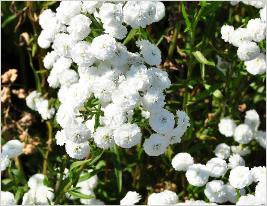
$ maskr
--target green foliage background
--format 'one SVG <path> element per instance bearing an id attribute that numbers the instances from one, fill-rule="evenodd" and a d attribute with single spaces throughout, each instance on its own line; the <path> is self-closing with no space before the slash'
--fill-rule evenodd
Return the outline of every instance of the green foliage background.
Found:
<path id="1" fill-rule="evenodd" d="M 163 63 L 161 67 L 167 71 L 173 84 L 166 92 L 167 96 L 167 108 L 172 111 L 183 109 L 189 114 L 191 126 L 182 139 L 182 143 L 173 145 L 165 154 L 158 157 L 150 157 L 144 154 L 141 146 L 127 150 L 118 148 L 103 152 L 95 147 L 89 159 L 81 162 L 75 162 L 67 157 L 64 148 L 55 145 L 54 135 L 59 128 L 55 120 L 35 123 L 28 131 L 32 134 L 38 134 L 41 138 L 41 143 L 36 152 L 30 156 L 22 155 L 20 159 L 21 164 L 19 168 L 13 163 L 9 169 L 2 174 L 2 190 L 13 192 L 20 204 L 23 192 L 27 191 L 27 181 L 30 176 L 38 172 L 48 174 L 45 183 L 55 189 L 56 204 L 79 204 L 76 200 L 67 200 L 64 195 L 67 191 L 76 197 L 91 198 L 76 191 L 74 186 L 79 179 L 79 175 L 83 169 L 93 169 L 93 172 L 88 172 L 83 178 L 88 178 L 94 174 L 98 175 L 100 181 L 95 192 L 98 199 L 102 200 L 107 204 L 119 204 L 119 200 L 130 190 L 135 190 L 143 196 L 141 203 L 145 203 L 148 194 L 165 189 L 170 189 L 179 194 L 180 199 L 205 199 L 202 188 L 190 186 L 182 173 L 175 172 L 171 166 L 171 159 L 177 152 L 188 152 L 194 157 L 196 162 L 204 163 L 214 156 L 213 151 L 216 145 L 222 142 L 232 145 L 237 144 L 230 138 L 226 138 L 219 134 L 217 126 L 221 117 L 230 116 L 239 123 L 244 120 L 244 111 L 240 109 L 240 104 L 249 109 L 255 109 L 260 115 L 262 121 L 260 129 L 265 130 L 265 83 L 266 79 L 265 75 L 253 76 L 247 73 L 242 62 L 237 59 L 236 48 L 226 43 L 221 39 L 220 32 L 221 25 L 228 24 L 238 27 L 246 25 L 249 19 L 259 17 L 258 10 L 252 7 L 241 4 L 232 7 L 229 2 L 163 2 L 166 6 L 166 15 L 163 20 L 144 29 L 132 29 L 124 41 L 128 48 L 135 49 L 134 42 L 140 38 L 148 39 L 158 45 L 162 52 Z M 51 104 L 57 107 L 56 92 L 49 87 L 46 81 L 49 72 L 43 68 L 42 60 L 47 51 L 43 50 L 37 46 L 37 38 L 41 29 L 38 23 L 38 16 L 42 10 L 48 8 L 55 9 L 59 2 L 1 2 L 1 9 L 2 22 L 1 26 L 2 38 L 1 56 L 2 62 L 2 73 L 11 68 L 17 68 L 20 76 L 13 88 L 24 88 L 30 91 L 36 89 L 51 98 Z M 265 165 L 265 151 L 255 142 L 251 141 L 252 154 L 244 158 L 247 166 L 254 166 Z M 230 65 L 225 74 L 216 68 L 217 59 L 216 54 L 228 61 Z M 15 100 L 15 106 L 23 111 L 30 111 L 23 102 Z M 98 114 L 97 105 L 94 101 L 89 101 L 87 107 Z M 70 175 L 63 181 L 62 176 L 65 167 L 71 169 Z M 13 137 L 2 134 L 2 144 L 9 139 L 18 138 L 15 132 Z M 143 135 L 149 135 L 149 131 L 144 128 Z M 14 118 L 19 117 L 19 112 L 14 111 Z M 266 45 L 264 41 L 260 46 L 264 50 Z M 143 124 L 140 120 L 136 119 L 137 124 Z M 97 34 L 98 30 L 94 30 L 93 35 Z M 47 139 L 52 140 L 48 145 Z M 59 178 L 56 173 L 62 174 Z"/>

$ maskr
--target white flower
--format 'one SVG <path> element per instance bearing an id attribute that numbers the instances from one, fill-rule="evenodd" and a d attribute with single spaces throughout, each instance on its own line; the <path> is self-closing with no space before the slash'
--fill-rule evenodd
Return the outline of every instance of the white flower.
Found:
<path id="1" fill-rule="evenodd" d="M 73 142 L 69 140 L 67 140 L 65 144 L 65 148 L 67 153 L 71 158 L 78 159 L 83 159 L 88 156 L 88 155 L 90 151 L 89 143 L 88 142 L 78 143 Z"/>
<path id="2" fill-rule="evenodd" d="M 154 3 L 149 1 L 129 1 L 124 5 L 123 10 L 123 12 L 124 22 L 131 26 L 131 27 L 136 28 L 140 27 L 145 28 L 145 27 L 153 22 L 154 22 L 156 13 L 156 7 Z"/>
<path id="3" fill-rule="evenodd" d="M 41 174 L 38 173 L 30 177 L 28 181 L 28 187 L 29 185 L 30 189 L 34 189 L 33 190 L 40 186 L 42 186 L 45 184 L 43 183 L 45 176 L 42 174 Z"/>
<path id="4" fill-rule="evenodd" d="M 247 28 L 250 33 L 250 34 L 252 37 L 253 41 L 259 42 L 263 40 L 265 40 L 266 34 L 266 23 L 261 20 L 260 18 L 255 18 L 257 19 L 252 19 L 248 21 Z"/>
<path id="5" fill-rule="evenodd" d="M 150 156 L 158 156 L 164 153 L 165 152 L 168 145 L 168 139 L 167 139 L 163 136 L 159 134 L 152 134 L 149 138 L 145 140 L 144 145 L 143 143 L 144 151 Z"/>
<path id="6" fill-rule="evenodd" d="M 75 118 L 75 115 L 73 111 L 71 112 L 67 106 L 67 105 L 62 104 L 59 108 L 56 115 L 56 119 L 60 126 L 64 128 L 66 127 L 68 123 L 71 119 Z"/>
<path id="7" fill-rule="evenodd" d="M 230 156 L 229 159 L 228 167 L 231 169 L 232 169 L 238 166 L 245 166 L 245 162 L 243 158 L 238 154 L 234 154 Z"/>
<path id="8" fill-rule="evenodd" d="M 251 184 L 253 180 L 253 177 L 251 171 L 250 172 L 249 168 L 242 166 L 238 166 L 236 167 L 230 171 L 229 179 L 229 183 L 235 188 L 237 189 L 241 189 Z"/>
<path id="9" fill-rule="evenodd" d="M 126 118 L 123 111 L 120 109 L 122 108 L 117 105 L 113 104 L 110 104 L 106 106 L 103 111 L 104 111 L 104 117 L 102 119 L 103 123 L 108 126 L 112 129 L 114 129 L 118 127 L 125 122 L 126 122 Z"/>
<path id="10" fill-rule="evenodd" d="M 227 165 L 226 161 L 220 158 L 213 158 L 209 160 L 206 164 L 206 166 L 209 172 L 209 174 L 211 177 L 215 177 L 217 178 L 222 176 L 226 173 L 228 168 L 227 169 Z"/>
<path id="11" fill-rule="evenodd" d="M 173 158 L 171 163 L 173 168 L 177 171 L 185 171 L 187 170 L 189 166 L 194 164 L 194 160 L 192 156 L 188 153 L 178 153 L 178 154 L 173 157 L 175 158 Z"/>
<path id="12" fill-rule="evenodd" d="M 104 24 L 115 23 L 119 23 L 121 24 L 123 20 L 123 16 L 122 5 L 121 3 L 116 4 L 112 3 L 104 3 L 99 9 L 99 17 Z"/>
<path id="13" fill-rule="evenodd" d="M 250 127 L 246 124 L 241 124 L 237 126 L 234 133 L 234 140 L 239 143 L 242 144 L 246 144 L 250 142 L 253 138 L 253 133 Z"/>
<path id="14" fill-rule="evenodd" d="M 45 9 L 39 16 L 39 23 L 43 30 L 44 29 L 49 29 L 49 24 L 52 18 L 53 19 L 55 17 L 55 13 L 50 9 Z"/>
<path id="15" fill-rule="evenodd" d="M 44 66 L 46 69 L 50 69 L 54 66 L 53 65 L 59 57 L 55 51 L 50 51 L 52 52 L 48 52 L 44 58 L 43 60 Z"/>
<path id="16" fill-rule="evenodd" d="M 61 22 L 61 23 L 65 24 L 69 24 L 72 18 L 77 15 L 81 12 L 82 4 L 82 2 L 80 1 L 67 1 L 65 2 L 61 2 L 59 6 L 56 10 L 57 11 L 56 16 Z"/>
<path id="17" fill-rule="evenodd" d="M 61 56 L 67 57 L 71 57 L 70 52 L 75 43 L 75 42 L 72 37 L 68 34 L 64 33 L 60 33 L 55 36 L 55 40 L 54 40 L 52 48 Z"/>
<path id="18" fill-rule="evenodd" d="M 87 37 L 91 30 L 90 28 L 90 24 L 92 23 L 90 19 L 86 16 L 82 14 L 79 14 L 77 15 L 71 19 L 69 27 L 68 26 L 67 30 L 70 34 L 71 37 L 75 40 L 82 40 Z"/>
<path id="19" fill-rule="evenodd" d="M 117 105 L 123 109 L 121 110 L 128 111 L 134 108 L 139 102 L 140 97 L 137 91 L 130 86 L 127 81 L 124 81 L 125 84 L 120 84 L 120 86 L 117 90 L 113 91 L 112 96 L 112 101 Z"/>
<path id="20" fill-rule="evenodd" d="M 249 154 L 250 154 L 251 151 L 249 147 L 241 145 L 237 145 L 239 146 L 231 146 L 231 149 L 233 153 L 238 154 L 241 156 L 245 156 Z"/>
<path id="21" fill-rule="evenodd" d="M 245 124 L 246 124 L 253 130 L 251 131 L 256 131 L 258 128 L 260 124 L 260 118 L 256 110 L 252 109 L 254 110 L 250 110 L 246 111 L 245 120 Z"/>
<path id="22" fill-rule="evenodd" d="M 165 89 L 170 87 L 171 83 L 170 78 L 169 80 L 168 74 L 167 72 L 155 67 L 152 67 L 148 69 L 148 75 L 149 75 L 151 79 L 151 83 L 152 87 L 156 88 L 163 91 Z"/>
<path id="23" fill-rule="evenodd" d="M 120 205 L 133 205 L 138 202 L 140 201 L 141 197 L 142 196 L 138 193 L 134 191 L 129 191 L 125 196 L 120 202 Z"/>
<path id="24" fill-rule="evenodd" d="M 263 8 L 265 4 L 265 1 L 263 0 L 259 0 L 255 1 L 251 0 L 242 0 L 243 3 L 249 5 L 250 5 L 258 9 Z"/>
<path id="25" fill-rule="evenodd" d="M 237 54 L 240 60 L 244 61 L 248 61 L 253 59 L 257 57 L 260 53 L 260 49 L 258 45 L 254 42 L 244 41 L 246 42 L 241 43 L 239 47 L 238 46 Z"/>
<path id="26" fill-rule="evenodd" d="M 178 125 L 178 126 L 169 132 L 164 134 L 164 136 L 168 138 L 169 140 L 169 144 L 173 144 L 182 142 L 181 141 L 181 138 L 184 134 L 186 130 L 186 128 L 184 128 Z"/>
<path id="27" fill-rule="evenodd" d="M 24 143 L 22 143 L 18 140 L 9 140 L 8 142 L 3 145 L 2 150 L 2 155 L 4 155 L 5 157 L 5 155 L 9 158 L 14 158 L 22 154 L 23 152 Z"/>
<path id="28" fill-rule="evenodd" d="M 259 204 L 263 204 L 263 206 L 266 202 L 266 178 L 264 181 L 260 181 L 257 185 L 255 189 L 255 196 Z"/>
<path id="29" fill-rule="evenodd" d="M 140 128 L 135 124 L 125 123 L 127 124 L 122 124 L 121 126 L 114 130 L 113 134 L 115 142 L 117 145 L 123 148 L 130 148 L 140 143 L 141 141 L 141 136 L 142 136 Z"/>
<path id="30" fill-rule="evenodd" d="M 144 107 L 145 108 L 151 112 L 159 110 L 165 105 L 165 97 L 163 93 L 159 89 L 153 88 L 149 88 L 142 98 L 142 102 Z"/>
<path id="31" fill-rule="evenodd" d="M 127 28 L 123 25 L 119 23 L 110 23 L 108 24 L 104 24 L 103 27 L 105 29 L 105 33 L 108 34 L 113 37 L 120 40 L 125 38 L 127 34 Z"/>
<path id="32" fill-rule="evenodd" d="M 88 42 L 84 41 L 79 41 L 81 42 L 76 43 L 71 50 L 71 56 L 74 62 L 81 66 L 90 66 L 94 63 L 95 59 L 93 55 L 92 56 L 91 46 Z"/>
<path id="33" fill-rule="evenodd" d="M 223 143 L 222 143 L 218 145 L 217 145 L 214 151 L 215 155 L 218 157 L 222 159 L 227 159 L 230 155 L 230 148 L 227 144 Z"/>
<path id="34" fill-rule="evenodd" d="M 66 140 L 65 131 L 63 130 L 59 131 L 58 130 L 55 136 L 56 142 L 57 145 L 62 146 L 65 144 Z"/>
<path id="35" fill-rule="evenodd" d="M 150 205 L 174 205 L 178 202 L 178 198 L 177 194 L 169 190 L 164 190 L 163 192 L 157 193 L 153 193 L 148 196 L 148 200 L 147 204 Z"/>
<path id="36" fill-rule="evenodd" d="M 112 37 L 106 34 L 103 34 L 93 39 L 91 46 L 91 50 L 96 58 L 100 60 L 106 60 L 110 59 L 114 56 L 117 49 L 116 42 L 116 40 Z"/>
<path id="37" fill-rule="evenodd" d="M 144 58 L 145 62 L 150 65 L 159 65 L 161 62 L 161 53 L 158 47 L 151 43 L 147 40 L 140 40 L 136 42 L 136 45 L 140 48 L 140 52 Z"/>
<path id="38" fill-rule="evenodd" d="M 265 4 L 264 9 L 263 7 L 260 11 L 260 17 L 263 22 L 266 22 L 266 6 Z"/>
<path id="39" fill-rule="evenodd" d="M 228 201 L 232 203 L 236 203 L 237 201 L 238 196 L 237 195 L 236 189 L 229 184 L 225 184 L 227 185 L 224 185 L 224 190 L 226 193 L 226 197 Z M 240 190 L 240 192 L 242 196 L 242 192 Z"/>
<path id="40" fill-rule="evenodd" d="M 114 144 L 114 140 L 113 136 L 112 131 L 110 128 L 106 127 L 98 127 L 93 136 L 94 137 L 94 141 L 99 148 L 106 149 L 111 148 Z"/>
<path id="41" fill-rule="evenodd" d="M 135 87 L 137 91 L 143 91 L 143 92 L 147 91 L 147 92 L 144 96 L 148 93 L 152 93 L 159 90 L 146 91 L 150 85 L 150 81 L 148 71 L 145 65 L 132 65 L 126 75 L 127 79 L 127 81 L 129 81 L 131 85 Z M 154 96 L 160 96 L 160 94 L 158 91 L 157 94 Z"/>
<path id="42" fill-rule="evenodd" d="M 48 100 L 45 99 L 41 97 L 37 102 L 36 100 L 36 111 L 38 111 L 38 112 L 41 116 L 43 120 L 51 119 L 55 112 L 55 109 L 54 108 L 50 108 L 49 110 L 49 104 Z"/>
<path id="43" fill-rule="evenodd" d="M 1 166 L 1 171 L 3 171 L 9 166 L 10 162 L 10 161 L 7 155 L 5 155 L 1 154 L 0 162 Z"/>
<path id="44" fill-rule="evenodd" d="M 261 130 L 257 131 L 256 132 L 254 137 L 255 139 L 260 145 L 261 146 L 264 148 L 266 148 L 266 132 L 264 131 L 259 131 Z"/>
<path id="45" fill-rule="evenodd" d="M 37 110 L 36 103 L 40 99 L 41 95 L 40 93 L 36 91 L 32 91 L 26 98 L 26 102 L 27 106 L 33 110 Z"/>
<path id="46" fill-rule="evenodd" d="M 253 176 L 253 181 L 255 182 L 264 181 L 265 183 L 266 179 L 266 167 L 258 166 L 260 167 L 253 167 L 251 170 L 251 172 Z"/>
<path id="47" fill-rule="evenodd" d="M 219 128 L 219 132 L 227 137 L 232 137 L 234 133 L 236 126 L 235 122 L 232 119 L 228 118 L 225 118 L 221 119 L 218 126 Z"/>
<path id="48" fill-rule="evenodd" d="M 236 205 L 251 205 L 249 206 L 254 205 L 259 205 L 259 204 L 255 196 L 250 194 L 249 194 L 245 196 L 241 196 L 237 202 Z"/>
<path id="49" fill-rule="evenodd" d="M 176 115 L 177 113 L 178 120 L 177 124 L 179 127 L 184 129 L 185 131 L 190 125 L 190 119 L 187 114 L 183 111 L 179 110 L 177 110 Z"/>
<path id="50" fill-rule="evenodd" d="M 14 195 L 11 193 L 7 191 L 1 191 L 1 205 L 16 205 L 16 201 Z"/>
<path id="51" fill-rule="evenodd" d="M 242 28 L 240 27 L 238 28 L 231 33 L 230 37 L 229 42 L 236 47 L 240 47 L 242 44 L 246 44 L 244 46 L 248 43 L 248 44 L 252 41 L 252 37 L 249 32 L 247 28 Z"/>
<path id="52" fill-rule="evenodd" d="M 43 30 L 38 37 L 37 42 L 40 47 L 44 49 L 46 49 L 50 47 L 51 41 L 51 39 L 50 41 L 45 33 L 45 30 Z"/>
<path id="53" fill-rule="evenodd" d="M 185 175 L 186 175 L 187 180 L 191 185 L 199 187 L 204 186 L 208 181 L 209 176 L 209 172 L 205 165 L 199 164 L 192 164 L 194 165 L 190 165 L 187 170 Z"/>
<path id="54" fill-rule="evenodd" d="M 154 18 L 154 22 L 157 22 L 161 20 L 165 15 L 165 5 L 161 2 L 155 2 L 156 9 L 156 13 Z"/>
<path id="55" fill-rule="evenodd" d="M 212 181 L 207 183 L 205 188 L 204 192 L 206 196 L 210 201 L 210 202 L 223 203 L 227 201 L 227 198 L 225 189 L 223 181 L 219 180 L 214 180 Z"/>
<path id="56" fill-rule="evenodd" d="M 245 67 L 248 72 L 253 75 L 264 74 L 266 71 L 266 58 L 265 60 L 266 55 L 264 53 L 260 53 L 257 57 L 251 60 L 247 61 L 244 62 L 244 63 L 246 67 Z"/>
<path id="57" fill-rule="evenodd" d="M 222 38 L 225 42 L 229 42 L 230 41 L 230 37 L 234 31 L 234 27 L 232 26 L 227 25 L 223 25 L 221 28 L 221 32 Z"/>
<path id="58" fill-rule="evenodd" d="M 96 1 L 83 1 L 82 4 L 82 11 L 86 13 L 93 14 L 97 8 L 99 8 L 103 3 L 104 2 Z"/>
<path id="59" fill-rule="evenodd" d="M 49 187 L 43 186 L 45 185 L 41 185 L 33 189 L 31 189 L 26 193 L 24 195 L 22 201 L 22 205 L 48 205 L 50 201 L 51 203 L 54 197 L 53 189 Z"/>
<path id="60" fill-rule="evenodd" d="M 121 66 L 122 70 L 126 70 L 125 67 L 126 63 L 127 64 L 129 56 L 127 49 L 123 44 L 119 43 L 117 43 L 117 49 L 112 59 L 110 59 L 110 64 L 119 70 L 115 72 L 118 72 L 124 73 L 124 71 L 121 71 L 120 68 Z M 114 72 L 116 71 L 112 70 L 114 71 Z M 127 68 L 128 70 L 128 67 Z"/>
<path id="61" fill-rule="evenodd" d="M 87 128 L 85 124 L 81 123 L 80 123 L 76 120 L 71 120 L 67 125 L 64 130 L 65 131 L 65 135 L 66 139 L 76 143 L 80 143 L 87 142 L 87 141 L 90 137 L 91 134 L 89 129 Z"/>
<path id="62" fill-rule="evenodd" d="M 164 134 L 170 132 L 174 127 L 175 122 L 174 120 L 174 116 L 172 113 L 165 109 L 162 109 L 160 110 L 154 112 L 156 113 L 152 113 L 150 114 L 149 123 L 152 129 L 157 132 L 161 134 Z"/>

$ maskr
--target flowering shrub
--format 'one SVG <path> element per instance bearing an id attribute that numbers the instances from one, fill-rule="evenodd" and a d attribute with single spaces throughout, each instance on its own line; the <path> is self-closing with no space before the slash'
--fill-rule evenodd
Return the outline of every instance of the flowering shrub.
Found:
<path id="1" fill-rule="evenodd" d="M 11 23 L 20 13 L 27 17 L 33 27 L 33 35 L 25 32 L 20 35 L 20 46 L 25 47 L 27 52 L 31 74 L 34 78 L 35 89 L 30 89 L 26 98 L 17 90 L 13 93 L 24 98 L 28 109 L 37 119 L 34 124 L 21 125 L 9 115 L 9 107 L 13 105 L 10 96 L 10 90 L 17 78 L 17 70 L 11 69 L 2 75 L 1 101 L 6 114 L 4 120 L 10 118 L 20 132 L 10 134 L 20 138 L 2 136 L 1 165 L 2 178 L 1 205 L 82 204 L 88 205 L 119 204 L 123 205 L 144 204 L 152 205 L 237 204 L 259 205 L 266 203 L 266 172 L 264 152 L 266 148 L 265 116 L 265 81 L 266 61 L 265 57 L 266 19 L 266 7 L 264 1 L 220 2 L 171 2 L 143 1 L 108 2 L 96 1 L 63 1 L 59 2 L 25 2 L 25 7 L 18 12 L 19 5 L 10 5 L 17 14 L 5 19 L 2 28 Z M 15 28 L 22 27 L 21 19 Z"/>

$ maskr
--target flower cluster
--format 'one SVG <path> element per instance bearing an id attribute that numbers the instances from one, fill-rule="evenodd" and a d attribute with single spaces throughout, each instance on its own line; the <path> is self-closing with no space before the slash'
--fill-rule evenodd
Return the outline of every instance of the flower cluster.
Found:
<path id="1" fill-rule="evenodd" d="M 33 110 L 37 111 L 41 116 L 43 120 L 51 119 L 53 116 L 55 112 L 55 109 L 53 108 L 49 108 L 49 104 L 48 100 L 44 99 L 41 95 L 42 94 L 36 91 L 32 91 L 26 98 L 26 102 L 27 106 Z"/>
<path id="2" fill-rule="evenodd" d="M 61 2 L 55 13 L 49 9 L 43 11 L 38 21 L 43 29 L 38 39 L 39 47 L 46 48 L 52 46 L 52 51 L 48 52 L 44 59 L 44 67 L 51 71 L 47 80 L 51 88 L 58 88 L 58 98 L 61 104 L 56 114 L 57 121 L 63 129 L 56 134 L 57 145 L 65 146 L 66 151 L 70 157 L 77 159 L 83 159 L 89 154 L 90 148 L 88 141 L 93 140 L 97 147 L 107 149 L 117 145 L 123 148 L 130 148 L 140 143 L 142 135 L 140 126 L 132 120 L 138 109 L 147 121 L 152 129 L 156 132 L 146 139 L 143 146 L 146 153 L 151 156 L 157 156 L 164 153 L 169 144 L 179 143 L 189 124 L 189 118 L 185 112 L 178 110 L 176 116 L 164 108 L 165 104 L 164 90 L 172 84 L 166 72 L 156 67 L 161 63 L 161 53 L 156 45 L 145 39 L 136 41 L 136 47 L 138 51 L 130 52 L 120 40 L 126 37 L 128 27 L 137 28 L 144 27 L 160 20 L 165 14 L 165 8 L 163 3 L 146 1 L 137 2 L 133 1 L 125 2 L 95 2 L 68 1 Z M 95 114 L 88 119 L 83 113 L 87 108 L 87 104 L 90 99 L 95 99 L 100 107 Z M 28 97 L 29 100 L 36 99 Z"/>
<path id="3" fill-rule="evenodd" d="M 3 171 L 8 167 L 10 163 L 10 159 L 15 158 L 23 153 L 24 144 L 22 143 L 18 140 L 11 140 L 2 146 L 1 157 L 1 171 Z"/>
<path id="4" fill-rule="evenodd" d="M 235 141 L 241 144 L 247 144 L 253 140 L 254 139 L 264 148 L 266 148 L 266 132 L 264 131 L 258 130 L 258 129 L 260 125 L 260 119 L 258 113 L 254 110 L 248 110 L 246 113 L 244 123 L 237 125 L 236 124 L 233 120 L 227 117 L 220 120 L 220 122 L 218 126 L 219 128 L 219 132 L 227 137 L 233 137 Z"/>
<path id="5" fill-rule="evenodd" d="M 262 131 L 258 131 L 258 129 L 260 122 L 259 116 L 255 110 L 250 110 L 246 112 L 245 119 L 245 123 L 237 126 L 233 120 L 227 117 L 220 120 L 218 127 L 221 134 L 225 135 L 227 137 L 233 137 L 240 145 L 231 147 L 224 143 L 217 145 L 214 151 L 215 157 L 211 158 L 206 164 L 195 163 L 193 157 L 187 153 L 179 153 L 174 156 L 172 160 L 172 167 L 177 171 L 184 171 L 188 182 L 192 185 L 198 187 L 206 186 L 205 187 L 204 193 L 211 203 L 224 203 L 229 202 L 241 205 L 247 202 L 252 205 L 259 204 L 264 204 L 266 200 L 266 167 L 256 167 L 250 168 L 245 166 L 245 159 L 242 157 L 250 153 L 250 148 L 242 144 L 247 144 L 254 138 L 262 147 L 266 148 L 266 134 Z M 255 188 L 255 195 L 247 194 L 245 188 L 251 185 L 253 183 L 257 184 Z M 237 190 L 239 190 L 240 198 L 238 196 Z M 228 179 L 226 183 L 225 178 Z"/>
<path id="6" fill-rule="evenodd" d="M 253 75 L 262 74 L 266 72 L 266 60 L 265 56 L 266 56 L 264 51 L 261 52 L 260 48 L 258 44 L 266 38 L 266 6 L 263 1 L 243 1 L 243 2 L 261 9 L 259 13 L 260 13 L 260 18 L 257 18 L 249 20 L 245 28 L 241 27 L 235 29 L 233 26 L 227 25 L 222 26 L 221 31 L 222 39 L 227 42 L 238 48 L 237 51 L 237 55 L 242 62 L 244 60 L 245 68 L 249 73 Z"/>

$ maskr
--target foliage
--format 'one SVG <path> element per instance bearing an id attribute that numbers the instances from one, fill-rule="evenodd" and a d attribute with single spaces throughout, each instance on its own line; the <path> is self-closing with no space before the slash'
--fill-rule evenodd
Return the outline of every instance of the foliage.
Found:
<path id="1" fill-rule="evenodd" d="M 171 159 L 177 152 L 187 152 L 195 157 L 196 162 L 206 163 L 213 155 L 213 151 L 216 145 L 222 142 L 231 143 L 232 139 L 226 139 L 218 131 L 218 124 L 221 117 L 229 116 L 241 122 L 244 116 L 243 112 L 248 109 L 255 109 L 261 116 L 261 129 L 265 130 L 265 75 L 257 76 L 250 75 L 245 71 L 243 63 L 238 60 L 235 48 L 225 43 L 220 37 L 220 27 L 226 23 L 238 26 L 244 25 L 250 18 L 254 18 L 257 14 L 256 9 L 241 4 L 234 7 L 227 2 L 165 2 L 166 8 L 166 16 L 161 22 L 151 25 L 144 29 L 132 29 L 122 43 L 130 47 L 134 47 L 133 41 L 142 38 L 148 39 L 158 45 L 162 52 L 163 60 L 161 67 L 168 72 L 173 84 L 166 92 L 167 96 L 167 108 L 172 111 L 182 108 L 187 112 L 190 117 L 191 126 L 183 138 L 181 143 L 169 148 L 165 155 L 156 158 L 145 155 L 141 147 L 124 150 L 117 147 L 104 152 L 94 147 L 89 158 L 82 161 L 75 161 L 67 157 L 63 149 L 55 144 L 54 135 L 59 127 L 54 119 L 42 122 L 38 116 L 36 122 L 26 129 L 30 136 L 38 136 L 40 140 L 37 150 L 32 155 L 24 155 L 19 158 L 20 164 L 13 162 L 9 169 L 2 174 L 1 186 L 3 191 L 9 191 L 15 194 L 16 199 L 21 203 L 23 194 L 28 190 L 27 181 L 30 176 L 38 172 L 48 175 L 45 184 L 53 187 L 55 194 L 55 204 L 80 204 L 75 200 L 69 200 L 64 197 L 67 192 L 79 198 L 92 198 L 87 195 L 78 192 L 75 187 L 79 179 L 87 179 L 97 173 L 99 179 L 99 183 L 95 191 L 96 197 L 108 204 L 118 204 L 128 191 L 133 190 L 138 191 L 143 197 L 141 203 L 145 203 L 148 194 L 165 189 L 171 189 L 185 199 L 204 199 L 203 188 L 197 188 L 187 183 L 184 174 L 175 171 L 171 166 Z M 43 66 L 42 60 L 45 54 L 44 50 L 37 46 L 37 39 L 40 29 L 38 22 L 38 16 L 43 9 L 56 7 L 59 2 L 2 2 L 1 6 L 2 18 L 2 73 L 11 68 L 17 68 L 19 78 L 13 87 L 28 90 L 36 89 L 52 99 L 50 103 L 56 107 L 58 106 L 56 94 L 46 83 L 48 72 Z M 262 165 L 265 161 L 265 152 L 255 142 L 251 142 L 252 153 L 246 160 L 248 166 Z M 87 102 L 84 112 L 90 119 L 95 115 L 97 123 L 101 113 L 97 99 L 93 97 Z M 216 55 L 220 56 L 231 63 L 225 73 L 217 69 L 216 64 L 217 60 Z M 18 139 L 21 133 L 15 132 L 9 134 L 2 133 L 2 144 L 9 139 Z M 21 110 L 30 111 L 26 107 L 17 100 L 13 103 Z M 83 169 L 93 169 L 93 172 L 80 176 Z M 63 180 L 64 168 L 69 168 L 70 174 Z M 3 103 L 1 107 L 2 111 L 6 109 L 9 103 Z M 145 125 L 140 119 L 136 118 L 134 122 Z M 17 110 L 12 110 L 15 116 L 20 114 Z M 3 123 L 6 117 L 1 114 Z M 149 129 L 143 133 L 149 135 Z M 91 34 L 96 36 L 97 30 Z"/>

